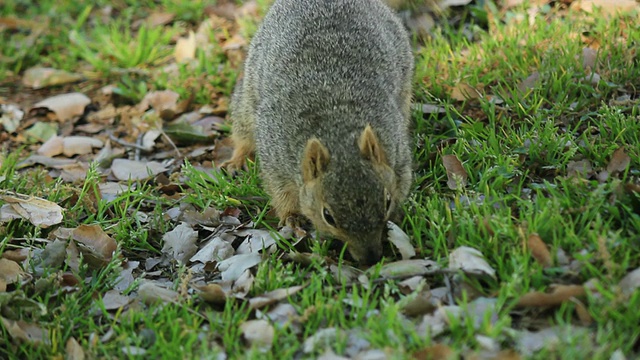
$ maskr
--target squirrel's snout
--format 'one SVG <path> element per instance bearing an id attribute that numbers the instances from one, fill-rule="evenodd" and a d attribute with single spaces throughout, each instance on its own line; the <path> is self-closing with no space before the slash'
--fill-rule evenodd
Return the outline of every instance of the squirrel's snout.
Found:
<path id="1" fill-rule="evenodd" d="M 382 250 L 382 243 L 370 243 L 363 243 L 358 246 L 350 246 L 349 249 L 351 254 L 355 260 L 364 265 L 371 265 L 375 264 L 381 260 L 383 251 Z"/>

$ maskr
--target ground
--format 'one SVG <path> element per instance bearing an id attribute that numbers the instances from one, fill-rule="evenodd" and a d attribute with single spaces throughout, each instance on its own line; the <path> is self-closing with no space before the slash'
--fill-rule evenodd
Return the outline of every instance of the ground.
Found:
<path id="1" fill-rule="evenodd" d="M 391 232 L 400 245 L 388 247 L 384 261 L 368 269 L 356 266 L 338 242 L 315 238 L 312 229 L 279 229 L 259 180 L 259 160 L 232 177 L 216 167 L 230 155 L 228 104 L 249 42 L 270 1 L 249 2 L 95 1 L 89 6 L 79 2 L 7 0 L 0 14 L 0 358 L 323 358 L 516 359 L 580 358 L 619 359 L 640 357 L 640 101 L 639 6 L 633 1 L 462 1 L 459 7 L 405 5 L 399 12 L 411 30 L 416 62 L 414 90 L 415 185 L 404 207 L 406 218 Z"/>

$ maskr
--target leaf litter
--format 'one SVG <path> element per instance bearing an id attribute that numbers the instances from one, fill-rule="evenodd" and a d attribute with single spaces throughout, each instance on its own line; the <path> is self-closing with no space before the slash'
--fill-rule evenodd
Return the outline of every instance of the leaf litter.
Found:
<path id="1" fill-rule="evenodd" d="M 173 229 L 158 236 L 162 258 L 155 253 L 141 262 L 128 259 L 137 255 L 121 253 L 117 242 L 105 225 L 84 225 L 74 228 L 57 227 L 37 248 L 19 239 L 9 239 L 12 246 L 24 246 L 27 255 L 5 251 L 0 259 L 0 293 L 20 295 L 15 289 L 18 282 L 27 286 L 51 273 L 61 276 L 53 284 L 72 284 L 82 264 L 102 268 L 119 261 L 119 275 L 114 287 L 95 297 L 108 312 L 129 311 L 135 302 L 179 304 L 190 296 L 196 296 L 208 303 L 222 305 L 230 301 L 246 301 L 255 311 L 255 319 L 249 319 L 239 326 L 245 342 L 264 352 L 272 348 L 278 325 L 304 327 L 303 318 L 290 303 L 307 284 L 289 286 L 258 294 L 252 293 L 257 269 L 274 255 L 282 256 L 277 244 L 281 235 L 257 228 L 251 223 L 231 216 L 232 224 L 221 220 L 221 210 L 207 206 L 203 211 L 181 211 L 179 216 L 171 218 Z M 193 118 L 177 118 L 194 106 L 173 91 L 150 91 L 134 106 L 116 106 L 107 87 L 100 96 L 66 92 L 36 103 L 29 113 L 37 118 L 35 123 L 25 123 L 23 107 L 11 110 L 3 103 L 1 124 L 5 131 L 12 132 L 31 125 L 29 135 L 41 145 L 21 163 L 21 169 L 41 165 L 51 170 L 52 177 L 71 182 L 85 177 L 69 176 L 71 166 L 78 166 L 84 175 L 91 163 L 100 159 L 99 176 L 110 181 L 98 184 L 98 197 L 109 203 L 137 187 L 124 184 L 130 180 L 159 186 L 157 176 L 175 174 L 175 160 L 188 153 L 186 159 L 207 170 L 213 171 L 226 144 L 220 137 L 228 100 L 224 97 L 214 98 L 211 105 L 194 112 Z M 400 316 L 420 333 L 444 339 L 453 322 L 467 319 L 477 329 L 486 318 L 493 325 L 500 310 L 495 298 L 477 296 L 463 307 L 459 305 L 454 286 L 466 285 L 466 281 L 430 288 L 437 277 L 452 278 L 461 274 L 469 279 L 496 278 L 496 272 L 480 251 L 464 245 L 450 252 L 448 268 L 430 259 L 418 259 L 409 238 L 397 225 L 390 223 L 389 239 L 402 260 L 386 262 L 379 270 L 362 271 L 344 264 L 322 263 L 322 269 L 333 274 L 333 279 L 350 286 L 368 287 L 397 282 L 406 296 Z M 5 223 L 15 219 L 23 219 L 41 228 L 54 227 L 64 220 L 64 208 L 45 199 L 3 192 L 0 221 Z M 389 355 L 388 349 L 372 349 L 363 336 L 364 329 L 345 330 L 331 327 L 321 329 L 304 339 L 304 354 L 322 352 L 326 358 L 338 358 L 331 347 L 336 341 L 347 339 L 347 354 L 353 358 L 383 358 Z M 519 309 L 556 307 L 569 302 L 575 304 L 579 320 L 586 326 L 589 322 L 587 294 L 591 291 L 587 284 L 553 284 L 545 291 L 531 291 L 513 300 Z M 568 329 L 552 327 L 535 331 L 506 329 L 515 334 L 512 344 L 522 355 L 530 355 L 546 347 L 560 344 Z M 202 36 L 212 25 L 219 26 L 220 21 L 212 17 L 197 30 L 177 39 L 174 54 L 175 61 L 187 64 L 194 59 L 196 52 L 213 45 Z M 54 69 L 34 68 L 24 73 L 22 81 L 30 87 L 42 88 L 81 80 L 80 75 Z M 2 324 L 15 341 L 45 342 L 49 340 L 48 329 L 21 320 L 2 317 Z M 533 234 L 528 237 L 525 245 L 536 262 L 546 269 L 556 266 L 569 266 L 573 259 L 561 260 L 559 248 L 555 265 L 551 252 L 540 236 Z M 463 190 L 468 184 L 469 176 L 456 155 L 443 155 L 442 160 L 447 173 L 447 186 L 453 190 Z M 597 178 L 602 181 L 626 171 L 631 161 L 623 148 L 618 148 Z M 483 96 L 483 89 L 460 81 L 450 91 L 451 99 L 470 102 Z M 597 165 L 585 159 L 569 162 L 566 175 L 588 179 L 596 174 Z M 233 33 L 219 43 L 225 52 L 238 54 L 248 43 L 242 34 Z M 576 1 L 572 5 L 588 11 L 600 5 L 607 12 L 625 9 L 623 2 Z M 622 296 L 630 297 L 639 286 L 637 269 L 626 275 L 617 287 Z M 216 146 L 189 144 L 188 151 L 178 151 L 164 135 L 181 145 L 180 137 L 194 137 L 199 132 L 204 135 L 198 141 L 216 140 Z M 583 48 L 581 64 L 594 82 L 598 56 L 595 49 Z M 437 344 L 419 353 L 426 358 L 456 356 L 448 345 Z M 538 86 L 544 77 L 536 71 L 516 86 L 524 93 Z M 65 343 L 68 358 L 83 358 L 83 349 L 73 336 Z M 486 350 L 498 355 L 502 351 L 494 339 L 478 335 L 475 339 Z M 152 14 L 148 21 L 160 26 L 173 22 L 174 14 Z M 186 267 L 191 274 L 186 278 L 174 279 L 165 274 L 180 266 Z M 121 349 L 123 354 L 133 356 L 147 353 L 143 347 L 129 346 Z M 233 8 L 232 19 L 251 12 L 251 1 L 241 9 Z M 423 108 L 424 113 L 442 113 L 445 109 L 436 106 Z M 429 15 L 423 19 L 425 34 L 434 24 Z M 442 7 L 464 5 L 469 1 L 448 1 Z M 569 332 L 588 333 L 584 327 L 568 327 Z M 148 208 L 140 207 L 138 219 L 152 212 Z M 188 126 L 174 128 L 167 120 Z M 152 121 L 154 115 L 161 119 L 160 126 Z M 114 154 L 108 148 L 112 142 L 117 148 Z M 89 105 L 100 104 L 97 112 Z M 174 178 L 175 185 L 185 186 Z M 348 306 L 357 307 L 357 301 Z"/>

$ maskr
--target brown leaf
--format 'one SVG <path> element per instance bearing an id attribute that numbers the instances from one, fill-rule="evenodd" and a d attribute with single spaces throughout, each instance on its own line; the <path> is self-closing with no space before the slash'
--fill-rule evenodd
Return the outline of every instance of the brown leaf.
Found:
<path id="1" fill-rule="evenodd" d="M 581 297 L 587 294 L 583 285 L 551 285 L 551 293 L 535 292 L 531 292 L 524 295 L 517 301 L 517 306 L 524 307 L 542 307 L 557 306 L 567 301 L 574 297 Z"/>
<path id="2" fill-rule="evenodd" d="M 451 98 L 458 101 L 463 101 L 471 99 L 476 99 L 481 97 L 480 93 L 476 89 L 469 85 L 465 83 L 458 83 L 452 90 L 451 94 Z"/>
<path id="3" fill-rule="evenodd" d="M 81 345 L 77 341 L 74 337 L 68 338 L 65 348 L 65 353 L 66 351 L 65 358 L 67 360 L 85 360 L 85 354 L 83 349 Z"/>
<path id="4" fill-rule="evenodd" d="M 540 237 L 539 235 L 534 233 L 530 235 L 527 242 L 527 246 L 530 250 L 535 260 L 541 265 L 545 268 L 549 267 L 553 265 L 553 260 L 550 252 L 547 246 Z"/>
<path id="5" fill-rule="evenodd" d="M 72 239 L 83 245 L 80 250 L 86 254 L 87 251 L 104 265 L 111 261 L 114 253 L 117 249 L 117 244 L 114 239 L 104 232 L 100 226 L 96 224 L 92 225 L 83 225 L 71 230 Z"/>
<path id="6" fill-rule="evenodd" d="M 446 170 L 448 179 L 447 184 L 449 188 L 453 190 L 457 190 L 462 188 L 466 186 L 467 182 L 468 174 L 457 157 L 454 155 L 443 155 L 442 158 L 443 164 Z"/>
<path id="7" fill-rule="evenodd" d="M 606 171 L 612 174 L 616 172 L 624 172 L 629 165 L 631 160 L 629 156 L 624 152 L 624 147 L 621 147 L 615 150 L 609 163 L 607 167 Z"/>
<path id="8" fill-rule="evenodd" d="M 220 285 L 212 283 L 213 284 L 209 284 L 202 286 L 194 286 L 199 292 L 200 297 L 205 301 L 215 304 L 222 305 L 226 302 L 226 293 Z"/>
<path id="9" fill-rule="evenodd" d="M 58 224 L 63 221 L 63 208 L 52 202 L 41 198 L 19 194 L 13 192 L 0 190 L 0 198 L 7 203 L 0 208 L 0 222 L 18 218 L 24 218 L 36 226 L 44 228 Z"/>
<path id="10" fill-rule="evenodd" d="M 11 260 L 3 258 L 0 258 L 0 282 L 4 288 L 0 288 L 0 292 L 6 291 L 6 286 L 13 283 L 18 282 L 25 273 L 22 270 L 19 264 Z"/>
<path id="11" fill-rule="evenodd" d="M 577 314 L 579 319 L 582 326 L 590 326 L 593 321 L 593 319 L 583 302 L 575 298 L 570 299 L 575 305 L 576 314 Z"/>
<path id="12" fill-rule="evenodd" d="M 15 340 L 24 341 L 30 343 L 38 344 L 39 343 L 50 344 L 49 334 L 47 330 L 43 329 L 36 325 L 22 321 L 18 321 L 10 320 L 1 316 L 0 319 L 2 322 L 4 327 L 10 336 Z"/>
<path id="13" fill-rule="evenodd" d="M 418 360 L 450 360 L 457 359 L 457 355 L 455 351 L 447 345 L 441 344 L 436 344 L 425 348 L 413 354 L 412 358 Z"/>
<path id="14" fill-rule="evenodd" d="M 150 25 L 153 26 L 162 26 L 171 23 L 174 19 L 176 15 L 172 13 L 162 12 L 153 12 L 146 18 L 145 22 Z"/>
<path id="15" fill-rule="evenodd" d="M 612 15 L 616 13 L 627 13 L 633 10 L 638 8 L 638 3 L 633 0 L 576 0 L 571 4 L 571 8 L 578 9 L 591 13 L 598 7 L 604 15 Z"/>
<path id="16" fill-rule="evenodd" d="M 46 108 L 55 113 L 60 122 L 64 122 L 71 119 L 76 116 L 80 116 L 84 113 L 85 107 L 91 103 L 91 100 L 85 95 L 81 93 L 69 93 L 54 96 L 46 99 L 35 104 L 32 109 L 33 110 L 41 108 Z"/>

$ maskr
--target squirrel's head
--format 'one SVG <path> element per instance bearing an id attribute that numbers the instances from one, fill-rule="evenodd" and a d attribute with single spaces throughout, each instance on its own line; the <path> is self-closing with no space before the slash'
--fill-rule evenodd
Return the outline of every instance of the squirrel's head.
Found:
<path id="1" fill-rule="evenodd" d="M 304 150 L 301 166 L 304 184 L 300 193 L 301 212 L 312 221 L 318 231 L 329 234 L 347 244 L 349 251 L 356 261 L 366 264 L 378 263 L 382 256 L 382 242 L 387 232 L 387 221 L 398 205 L 398 198 L 395 173 L 388 163 L 384 149 L 371 127 L 367 125 L 353 144 L 353 149 L 347 149 L 346 153 L 338 151 L 331 153 L 323 143 L 315 137 L 308 140 Z M 352 145 L 345 143 L 345 148 Z"/>

